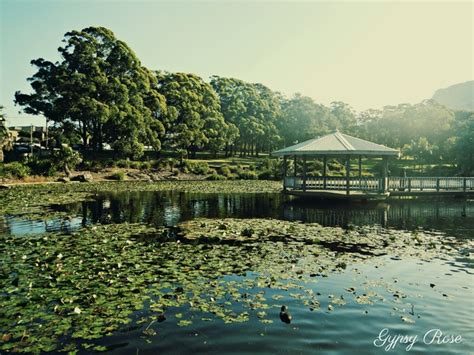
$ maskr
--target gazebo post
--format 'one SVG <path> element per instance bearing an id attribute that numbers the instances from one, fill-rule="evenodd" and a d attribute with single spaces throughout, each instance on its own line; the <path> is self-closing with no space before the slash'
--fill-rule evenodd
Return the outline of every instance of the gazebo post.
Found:
<path id="1" fill-rule="evenodd" d="M 297 176 L 297 157 L 298 156 L 294 155 L 294 170 L 293 168 L 294 175 L 295 180 Z"/>
<path id="2" fill-rule="evenodd" d="M 346 158 L 346 194 L 349 195 L 350 193 L 350 158 L 349 154 Z"/>
<path id="3" fill-rule="evenodd" d="M 306 176 L 307 172 L 306 159 L 306 155 L 304 155 L 303 158 L 303 192 L 307 191 L 306 190 Z"/>
<path id="4" fill-rule="evenodd" d="M 383 161 L 382 176 L 382 192 L 386 192 L 388 188 L 388 181 L 387 177 L 388 173 L 388 159 L 387 157 L 383 157 Z"/>
<path id="5" fill-rule="evenodd" d="M 323 188 L 325 191 L 327 184 L 327 158 L 326 154 L 323 158 Z"/>
<path id="6" fill-rule="evenodd" d="M 286 183 L 287 167 L 287 158 L 285 154 L 283 157 L 283 190 L 286 191 L 287 189 Z"/>
<path id="7" fill-rule="evenodd" d="M 362 157 L 363 156 L 359 155 L 359 162 L 358 160 L 359 166 L 358 165 L 359 169 L 359 189 L 361 189 L 362 185 L 361 179 L 362 175 Z"/>

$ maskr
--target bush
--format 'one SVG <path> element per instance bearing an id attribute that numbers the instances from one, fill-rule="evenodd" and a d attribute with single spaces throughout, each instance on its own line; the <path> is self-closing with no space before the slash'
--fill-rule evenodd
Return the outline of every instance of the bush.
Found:
<path id="1" fill-rule="evenodd" d="M 63 170 L 68 176 L 70 173 L 70 169 L 74 170 L 77 165 L 83 161 L 81 155 L 70 147 L 66 146 L 62 146 L 58 151 L 53 151 L 53 157 L 56 166 L 58 170 Z M 100 167 L 100 162 L 95 162 L 98 163 Z"/>
<path id="2" fill-rule="evenodd" d="M 141 163 L 140 170 L 146 170 L 144 171 L 151 170 L 152 166 L 152 164 L 148 161 L 146 161 Z"/>
<path id="3" fill-rule="evenodd" d="M 186 173 L 189 172 L 199 175 L 204 175 L 208 174 L 209 170 L 209 166 L 207 162 L 197 162 L 186 160 L 183 161 L 182 171 Z"/>
<path id="4" fill-rule="evenodd" d="M 8 177 L 12 178 L 16 178 L 20 179 L 30 175 L 31 171 L 31 170 L 28 166 L 23 164 L 19 162 L 13 162 L 8 164 L 2 164 L 4 165 L 0 167 L 0 176 Z"/>
<path id="5" fill-rule="evenodd" d="M 264 170 L 259 173 L 258 174 L 258 179 L 261 180 L 271 180 L 275 178 L 270 170 Z"/>
<path id="6" fill-rule="evenodd" d="M 140 169 L 142 164 L 140 161 L 130 161 L 129 163 L 129 167 L 133 169 Z"/>
<path id="7" fill-rule="evenodd" d="M 114 168 L 117 166 L 117 162 L 116 161 L 112 159 L 109 159 L 105 161 L 104 164 L 105 167 Z"/>
<path id="8" fill-rule="evenodd" d="M 78 166 L 80 170 L 99 171 L 102 167 L 102 165 L 100 161 L 90 160 L 86 160 L 88 161 L 82 161 Z"/>
<path id="9" fill-rule="evenodd" d="M 115 180 L 121 181 L 125 180 L 125 173 L 122 171 L 118 171 L 109 176 L 110 179 Z"/>
<path id="10" fill-rule="evenodd" d="M 32 175 L 53 176 L 57 173 L 57 167 L 55 163 L 50 159 L 41 159 L 33 158 L 32 160 L 28 162 L 28 167 L 30 168 L 31 172 Z"/>
<path id="11" fill-rule="evenodd" d="M 256 180 L 258 177 L 256 172 L 254 171 L 246 170 L 242 170 L 238 175 L 238 176 L 240 179 L 249 180 Z"/>
<path id="12" fill-rule="evenodd" d="M 130 161 L 128 160 L 122 160 L 124 159 L 117 161 L 117 167 L 122 168 L 129 168 L 130 166 Z"/>
<path id="13" fill-rule="evenodd" d="M 219 170 L 220 175 L 222 175 L 226 177 L 231 177 L 232 175 L 232 173 L 228 165 L 224 165 L 220 167 Z"/>
<path id="14" fill-rule="evenodd" d="M 258 168 L 259 173 L 258 174 L 258 178 L 262 180 L 280 180 L 282 177 L 282 167 L 280 162 L 276 159 L 265 158 L 259 165 Z"/>
<path id="15" fill-rule="evenodd" d="M 172 175 L 174 176 L 178 176 L 180 171 L 178 170 L 180 169 L 174 168 L 172 170 Z"/>
<path id="16" fill-rule="evenodd" d="M 223 176 L 216 173 L 214 173 L 206 177 L 206 180 L 211 180 L 215 181 L 220 180 L 225 180 L 227 179 Z"/>

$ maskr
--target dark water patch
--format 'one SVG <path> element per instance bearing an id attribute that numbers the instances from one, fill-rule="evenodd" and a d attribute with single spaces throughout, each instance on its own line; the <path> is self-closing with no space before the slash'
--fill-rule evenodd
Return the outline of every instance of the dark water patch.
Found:
<path id="1" fill-rule="evenodd" d="M 272 218 L 309 223 L 318 223 L 324 226 L 338 226 L 349 230 L 353 226 L 375 225 L 386 228 L 409 230 L 424 230 L 437 231 L 458 237 L 474 238 L 474 201 L 458 199 L 426 199 L 390 200 L 380 203 L 369 202 L 365 203 L 356 203 L 321 201 L 307 201 L 289 198 L 278 193 L 251 194 L 200 194 L 168 191 L 160 192 L 153 191 L 141 192 L 135 191 L 129 192 L 123 191 L 118 193 L 98 193 L 93 200 L 52 206 L 55 211 L 62 214 L 61 218 L 24 219 L 16 215 L 0 219 L 0 233 L 24 234 L 39 233 L 46 231 L 62 231 L 67 232 L 90 224 L 131 223 L 145 223 L 157 226 L 173 226 L 183 221 L 204 217 L 209 218 Z"/>

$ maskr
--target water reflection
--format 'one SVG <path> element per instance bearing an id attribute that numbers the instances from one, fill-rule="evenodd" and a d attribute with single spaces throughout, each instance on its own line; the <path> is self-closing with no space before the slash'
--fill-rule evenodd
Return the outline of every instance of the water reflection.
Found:
<path id="1" fill-rule="evenodd" d="M 69 231 L 91 223 L 130 223 L 143 222 L 155 225 L 174 225 L 182 221 L 200 217 L 219 218 L 231 217 L 238 218 L 273 218 L 317 223 L 327 226 L 339 226 L 345 228 L 350 225 L 379 225 L 385 227 L 409 230 L 419 228 L 439 231 L 458 236 L 474 237 L 474 201 L 457 199 L 425 199 L 391 200 L 380 203 L 356 203 L 300 200 L 278 194 L 190 194 L 178 192 L 122 192 L 102 194 L 92 201 L 52 207 L 57 210 L 67 212 L 71 217 L 67 219 L 59 219 L 44 221 L 26 221 L 11 217 L 0 220 L 0 230 L 14 234 L 41 233 L 46 231 L 59 230 Z"/>

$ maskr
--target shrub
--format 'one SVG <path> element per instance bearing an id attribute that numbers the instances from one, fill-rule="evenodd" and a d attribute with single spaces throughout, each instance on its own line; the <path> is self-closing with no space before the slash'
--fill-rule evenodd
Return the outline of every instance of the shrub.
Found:
<path id="1" fill-rule="evenodd" d="M 151 170 L 152 166 L 152 164 L 148 161 L 146 161 L 141 163 L 140 170 Z"/>
<path id="2" fill-rule="evenodd" d="M 53 157 L 56 166 L 58 170 L 63 170 L 69 177 L 70 173 L 70 169 L 75 169 L 76 166 L 82 162 L 82 158 L 80 154 L 72 149 L 72 148 L 67 146 L 63 146 L 58 150 L 53 153 Z"/>
<path id="3" fill-rule="evenodd" d="M 182 167 L 182 171 L 186 173 L 189 172 L 199 175 L 204 175 L 208 174 L 209 170 L 209 166 L 207 162 L 196 162 L 188 160 L 184 160 L 183 163 Z"/>
<path id="4" fill-rule="evenodd" d="M 193 170 L 194 173 L 199 175 L 203 175 L 207 174 L 209 170 L 209 166 L 207 162 L 197 162 Z"/>
<path id="5" fill-rule="evenodd" d="M 117 166 L 117 162 L 116 161 L 112 159 L 109 159 L 105 161 L 104 164 L 105 167 L 113 168 Z"/>
<path id="6" fill-rule="evenodd" d="M 118 171 L 109 176 L 110 179 L 115 180 L 121 181 L 125 180 L 125 173 L 122 171 Z"/>
<path id="7" fill-rule="evenodd" d="M 258 177 L 256 172 L 254 171 L 246 170 L 242 170 L 238 175 L 238 176 L 240 179 L 249 180 L 256 180 Z"/>
<path id="8" fill-rule="evenodd" d="M 211 180 L 215 181 L 220 180 L 225 180 L 227 179 L 223 176 L 216 173 L 214 173 L 206 177 L 206 180 Z"/>
<path id="9" fill-rule="evenodd" d="M 259 179 L 264 180 L 278 180 L 282 178 L 282 167 L 280 162 L 276 159 L 265 158 L 259 165 L 258 168 L 259 173 L 258 175 Z"/>
<path id="10" fill-rule="evenodd" d="M 57 167 L 51 159 L 41 159 L 33 158 L 32 160 L 28 162 L 28 167 L 30 168 L 31 172 L 32 175 L 53 176 L 55 175 L 57 171 Z"/>
<path id="11" fill-rule="evenodd" d="M 180 169 L 174 168 L 172 170 L 172 175 L 174 176 L 178 176 L 180 171 L 178 170 Z"/>
<path id="12" fill-rule="evenodd" d="M 14 162 L 7 164 L 3 164 L 3 165 L 0 169 L 0 175 L 6 177 L 17 178 L 21 179 L 31 174 L 31 170 L 28 166 L 23 164 L 19 162 Z"/>
<path id="13" fill-rule="evenodd" d="M 227 176 L 225 177 L 229 177 L 233 174 L 232 173 L 228 165 L 224 165 L 220 167 L 219 170 L 220 175 Z"/>
<path id="14" fill-rule="evenodd" d="M 116 165 L 118 166 L 116 167 L 123 168 L 129 168 L 130 166 L 130 162 L 129 160 L 125 160 L 121 159 L 123 160 L 118 160 Z"/>
<path id="15" fill-rule="evenodd" d="M 269 170 L 264 170 L 259 173 L 258 174 L 258 179 L 261 180 L 270 180 L 274 179 L 274 176 L 273 176 L 271 171 Z"/>
<path id="16" fill-rule="evenodd" d="M 140 161 L 130 161 L 129 163 L 129 167 L 133 169 L 140 169 L 142 164 Z"/>

